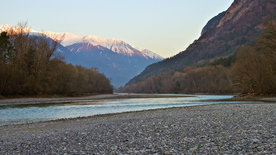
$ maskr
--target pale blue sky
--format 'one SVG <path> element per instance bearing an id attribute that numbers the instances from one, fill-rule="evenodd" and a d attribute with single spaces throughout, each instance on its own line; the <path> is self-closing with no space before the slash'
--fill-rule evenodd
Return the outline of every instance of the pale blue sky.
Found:
<path id="1" fill-rule="evenodd" d="M 4 24 L 17 25 L 18 22 L 27 21 L 29 25 L 32 29 L 39 30 L 57 32 L 70 32 L 82 35 L 94 35 L 105 38 L 112 38 L 125 41 L 136 47 L 149 49 L 165 57 L 173 56 L 183 50 L 196 39 L 199 37 L 201 30 L 208 20 L 219 13 L 227 9 L 234 0 L 1 0 L 0 25 Z"/>

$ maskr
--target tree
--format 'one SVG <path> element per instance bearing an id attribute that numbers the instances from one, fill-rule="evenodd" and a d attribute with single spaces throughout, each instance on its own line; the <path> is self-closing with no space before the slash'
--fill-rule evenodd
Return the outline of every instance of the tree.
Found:
<path id="1" fill-rule="evenodd" d="M 60 59 L 54 56 L 54 53 L 58 45 L 61 40 L 57 39 L 50 39 L 43 34 L 37 35 L 29 35 L 30 30 L 24 25 L 16 29 L 9 30 L 5 33 L 2 33 L 0 37 L 0 50 L 1 54 L 0 67 L 0 95 L 6 96 L 23 95 L 21 96 L 46 95 L 51 95 L 55 94 L 60 95 L 79 95 L 89 93 L 112 93 L 113 89 L 108 79 L 102 74 L 101 74 L 94 69 L 89 69 L 79 66 L 75 66 L 67 64 Z"/>
<path id="2" fill-rule="evenodd" d="M 4 63 L 6 64 L 10 62 L 10 61 L 13 57 L 13 52 L 12 54 L 13 47 L 9 40 L 9 35 L 8 37 L 7 32 L 1 32 L 0 37 L 0 60 Z"/>
<path id="3" fill-rule="evenodd" d="M 233 66 L 234 83 L 241 88 L 243 94 L 258 94 L 256 95 L 262 94 L 267 95 L 272 94 L 276 94 L 276 26 L 275 21 L 271 21 L 265 28 L 264 30 L 253 45 L 240 47 L 240 50 L 237 51 L 236 58 L 237 59 Z"/>

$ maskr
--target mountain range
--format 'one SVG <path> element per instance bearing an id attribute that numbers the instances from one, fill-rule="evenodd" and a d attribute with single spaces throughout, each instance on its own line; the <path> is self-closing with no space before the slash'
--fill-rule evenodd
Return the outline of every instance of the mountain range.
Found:
<path id="1" fill-rule="evenodd" d="M 252 43 L 257 37 L 264 28 L 264 23 L 271 18 L 275 19 L 276 15 L 276 0 L 235 0 L 229 8 L 225 11 L 219 14 L 210 20 L 203 29 L 200 37 L 196 40 L 185 50 L 172 57 L 151 65 L 146 68 L 143 72 L 131 80 L 128 84 L 134 84 L 144 80 L 155 75 L 160 75 L 165 72 L 174 71 L 182 71 L 185 67 L 193 65 L 200 65 L 208 63 L 218 58 L 222 58 L 230 56 L 240 47 L 243 45 Z"/>
<path id="2" fill-rule="evenodd" d="M 116 88 L 122 86 L 135 76 L 145 69 L 145 67 L 153 63 L 163 60 L 163 58 L 149 50 L 145 49 L 142 50 L 134 47 L 127 43 L 121 40 L 110 39 L 106 39 L 95 36 L 88 35 L 84 36 L 71 33 L 42 32 L 41 32 L 26 28 L 30 33 L 32 35 L 39 35 L 44 34 L 51 39 L 55 39 L 62 40 L 55 52 L 55 55 L 62 56 L 66 62 L 75 65 L 80 65 L 89 68 L 96 68 L 102 73 L 106 75 L 111 81 L 112 85 Z M 16 31 L 19 28 L 16 26 L 5 25 L 0 26 L 0 32 L 10 30 Z"/>

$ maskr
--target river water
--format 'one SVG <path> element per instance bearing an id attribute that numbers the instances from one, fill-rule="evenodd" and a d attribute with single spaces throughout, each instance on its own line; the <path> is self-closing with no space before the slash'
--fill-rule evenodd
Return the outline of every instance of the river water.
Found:
<path id="1" fill-rule="evenodd" d="M 165 98 L 143 98 L 121 99 L 92 100 L 81 101 L 66 103 L 67 102 L 51 103 L 31 103 L 5 104 L 0 105 L 0 126 L 14 124 L 19 124 L 37 122 L 69 118 L 84 117 L 103 114 L 117 113 L 135 111 L 166 108 L 175 107 L 179 107 L 201 105 L 206 105 L 220 103 L 242 103 L 238 101 L 215 101 L 218 100 L 226 100 L 234 97 L 230 95 L 183 95 L 183 97 L 171 97 L 173 96 L 168 94 L 166 95 L 164 94 Z"/>

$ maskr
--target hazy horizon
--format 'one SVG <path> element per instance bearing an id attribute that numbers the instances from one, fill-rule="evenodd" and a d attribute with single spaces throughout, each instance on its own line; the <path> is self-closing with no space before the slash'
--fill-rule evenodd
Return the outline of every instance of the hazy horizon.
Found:
<path id="1" fill-rule="evenodd" d="M 2 12 L 8 12 L 10 15 L 2 14 L 0 16 L 1 20 L 0 25 L 7 24 L 12 25 L 16 25 L 20 22 L 27 21 L 30 28 L 40 31 L 55 32 L 68 32 L 83 35 L 92 35 L 104 38 L 112 38 L 125 41 L 135 47 L 148 49 L 166 58 L 174 55 L 182 51 L 190 44 L 199 37 L 202 28 L 211 18 L 228 8 L 234 0 L 218 0 L 208 1 L 200 0 L 196 1 L 176 0 L 175 1 L 161 0 L 156 3 L 156 1 L 129 1 L 125 0 L 111 1 L 107 0 L 99 1 L 80 0 L 82 1 L 66 0 L 55 1 L 53 0 L 45 1 L 25 0 L 26 1 L 15 0 L 2 2 Z"/>

